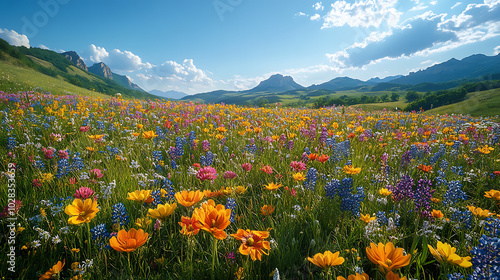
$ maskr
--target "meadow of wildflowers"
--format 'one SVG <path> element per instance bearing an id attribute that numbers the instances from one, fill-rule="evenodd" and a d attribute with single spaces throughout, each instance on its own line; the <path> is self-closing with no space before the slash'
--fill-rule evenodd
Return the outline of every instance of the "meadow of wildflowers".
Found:
<path id="1" fill-rule="evenodd" d="M 500 197 L 500 126 L 496 120 L 455 115 L 425 115 L 418 113 L 379 111 L 368 112 L 347 108 L 300 109 L 279 107 L 257 108 L 218 104 L 209 105 L 164 101 L 146 101 L 50 95 L 30 92 L 11 94 L 0 92 L 0 183 L 2 268 L 0 275 L 6 279 L 398 279 L 498 279 L 500 272 L 500 221 L 498 216 Z M 13 259 L 16 269 L 8 270 L 7 262 Z M 16 257 L 7 256 L 13 247 Z"/>

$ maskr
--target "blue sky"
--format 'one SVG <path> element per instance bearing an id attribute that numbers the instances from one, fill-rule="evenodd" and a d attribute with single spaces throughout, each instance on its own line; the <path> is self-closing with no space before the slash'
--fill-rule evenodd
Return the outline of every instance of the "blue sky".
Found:
<path id="1" fill-rule="evenodd" d="M 300 84 L 306 86 L 325 82 L 341 75 L 365 80 L 377 76 L 382 78 L 390 75 L 405 74 L 454 58 L 460 59 L 478 53 L 493 55 L 500 52 L 500 0 L 452 1 L 418 0 L 367 0 L 345 1 L 273 0 L 201 0 L 179 1 L 155 0 L 144 1 L 134 0 L 84 1 L 66 0 L 4 1 L 0 4 L 0 37 L 12 44 L 46 48 L 56 51 L 77 51 L 89 67 L 96 62 L 104 62 L 116 73 L 126 75 L 145 90 L 177 90 L 191 94 L 219 89 L 242 90 L 252 88 L 275 72 L 291 76 Z"/>

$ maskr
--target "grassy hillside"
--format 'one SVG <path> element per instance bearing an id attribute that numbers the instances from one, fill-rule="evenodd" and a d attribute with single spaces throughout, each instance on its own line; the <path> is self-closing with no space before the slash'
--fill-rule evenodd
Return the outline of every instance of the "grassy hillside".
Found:
<path id="1" fill-rule="evenodd" d="M 66 81 L 61 77 L 51 77 L 40 73 L 33 69 L 13 65 L 7 61 L 0 60 L 0 90 L 7 92 L 30 91 L 47 91 L 57 95 L 74 94 L 97 97 L 105 97 L 106 95 L 93 91 L 81 88 Z"/>
<path id="2" fill-rule="evenodd" d="M 475 92 L 467 94 L 466 99 L 460 102 L 440 107 L 426 111 L 426 113 L 431 114 L 453 114 L 451 113 L 469 114 L 472 116 L 493 116 L 500 115 L 500 89 L 493 89 L 491 90 Z"/>
<path id="3" fill-rule="evenodd" d="M 60 54 L 52 51 L 36 48 L 17 47 L 9 45 L 6 41 L 0 39 L 0 61 L 4 64 L 16 67 L 30 68 L 34 71 L 39 73 L 43 78 L 35 78 L 39 81 L 51 77 L 72 84 L 78 88 L 99 92 L 108 95 L 113 95 L 119 92 L 125 97 L 142 98 L 157 98 L 157 97 L 141 91 L 131 90 L 120 85 L 114 81 L 85 71 L 77 67 L 70 61 Z M 14 80 L 19 75 L 13 75 L 8 81 L 4 79 L 3 84 L 8 84 L 12 87 L 17 87 L 28 81 L 33 82 L 33 80 L 27 79 Z M 9 89 L 5 87 L 0 89 L 6 91 Z M 36 75 L 32 72 L 29 76 Z M 55 93 L 59 91 L 51 90 Z M 43 89 L 49 91 L 51 89 Z"/>

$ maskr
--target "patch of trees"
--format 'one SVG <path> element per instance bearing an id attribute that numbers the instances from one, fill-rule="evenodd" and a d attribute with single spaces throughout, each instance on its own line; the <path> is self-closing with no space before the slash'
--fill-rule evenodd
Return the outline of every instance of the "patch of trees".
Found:
<path id="1" fill-rule="evenodd" d="M 466 89 L 463 87 L 459 87 L 461 88 L 449 90 L 445 90 L 434 92 L 428 92 L 417 100 L 413 101 L 406 106 L 405 111 L 410 111 L 427 110 L 445 105 L 459 102 L 464 100 L 467 93 Z"/>
<path id="2" fill-rule="evenodd" d="M 313 104 L 314 109 L 315 108 L 328 107 L 333 105 L 340 106 L 344 105 L 347 106 L 359 104 L 378 103 L 382 102 L 399 101 L 399 94 L 394 91 L 391 95 L 387 94 L 380 96 L 372 95 L 374 96 L 363 95 L 358 97 L 354 96 L 350 96 L 344 95 L 338 98 L 322 97 L 318 98 Z"/>

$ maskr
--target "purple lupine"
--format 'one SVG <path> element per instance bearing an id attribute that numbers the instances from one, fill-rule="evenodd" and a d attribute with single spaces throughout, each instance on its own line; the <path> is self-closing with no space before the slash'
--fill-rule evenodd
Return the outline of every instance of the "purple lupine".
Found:
<path id="1" fill-rule="evenodd" d="M 320 144 L 324 144 L 325 143 L 328 136 L 328 132 L 326 127 L 322 127 L 322 129 L 321 134 L 319 138 L 319 142 Z"/>
<path id="2" fill-rule="evenodd" d="M 295 141 L 291 140 L 287 143 L 287 148 L 288 150 L 292 150 L 294 146 L 294 142 Z"/>
<path id="3" fill-rule="evenodd" d="M 202 143 L 202 149 L 206 152 L 210 150 L 210 142 L 207 140 L 203 140 Z"/>
<path id="4" fill-rule="evenodd" d="M 403 175 L 401 179 L 395 187 L 390 186 L 388 187 L 391 192 L 392 190 L 394 200 L 396 201 L 400 201 L 407 198 L 413 198 L 414 195 L 413 190 L 413 179 L 408 175 Z"/>
<path id="5" fill-rule="evenodd" d="M 417 188 L 414 195 L 415 203 L 415 208 L 417 212 L 419 212 L 422 217 L 427 218 L 432 218 L 431 211 L 431 206 L 430 204 L 432 196 L 435 190 L 431 190 L 431 186 L 432 184 L 431 180 L 420 179 L 418 182 Z"/>

